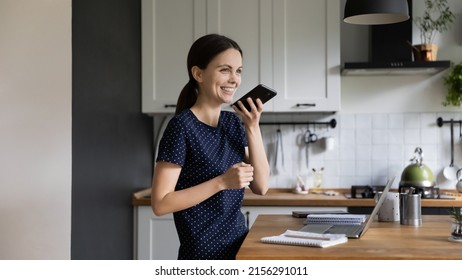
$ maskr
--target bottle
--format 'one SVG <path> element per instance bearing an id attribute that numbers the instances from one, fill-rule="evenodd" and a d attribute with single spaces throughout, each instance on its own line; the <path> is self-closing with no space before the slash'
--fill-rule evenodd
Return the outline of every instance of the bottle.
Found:
<path id="1" fill-rule="evenodd" d="M 320 170 L 312 169 L 314 173 L 313 176 L 313 188 L 317 190 L 321 189 L 321 188 L 323 184 L 323 172 L 324 168 L 322 167 Z"/>

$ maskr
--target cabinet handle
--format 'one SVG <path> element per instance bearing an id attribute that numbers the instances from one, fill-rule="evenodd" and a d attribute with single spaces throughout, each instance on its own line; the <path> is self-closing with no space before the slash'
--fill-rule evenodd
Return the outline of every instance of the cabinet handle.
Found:
<path id="1" fill-rule="evenodd" d="M 174 108 L 177 106 L 173 104 L 166 104 L 165 103 L 164 108 Z"/>
<path id="2" fill-rule="evenodd" d="M 296 107 L 314 107 L 317 105 L 314 103 L 300 103 L 296 104 Z"/>

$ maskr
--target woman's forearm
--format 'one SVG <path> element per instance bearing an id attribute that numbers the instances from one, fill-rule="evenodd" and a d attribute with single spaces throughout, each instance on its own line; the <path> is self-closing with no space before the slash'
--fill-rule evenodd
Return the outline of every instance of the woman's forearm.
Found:
<path id="1" fill-rule="evenodd" d="M 248 160 L 250 164 L 254 167 L 254 179 L 250 186 L 251 189 L 254 193 L 262 195 L 266 194 L 269 187 L 268 184 L 270 172 L 269 166 L 265 151 L 260 129 L 258 125 L 254 127 L 246 127 L 246 132 L 248 143 Z"/>
<path id="2" fill-rule="evenodd" d="M 224 188 L 222 180 L 220 176 L 195 186 L 177 191 L 174 190 L 181 168 L 174 169 L 163 166 L 157 166 L 152 185 L 151 205 L 155 215 L 159 216 L 175 212 L 189 208 L 207 199 Z M 163 165 L 164 163 L 159 164 Z"/>

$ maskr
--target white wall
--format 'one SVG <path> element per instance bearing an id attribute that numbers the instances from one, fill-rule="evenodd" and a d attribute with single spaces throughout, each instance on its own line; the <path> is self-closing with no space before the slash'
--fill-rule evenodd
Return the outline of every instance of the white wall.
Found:
<path id="1" fill-rule="evenodd" d="M 460 112 L 461 108 L 442 106 L 447 90 L 443 83 L 443 77 L 449 72 L 446 70 L 437 75 L 373 76 L 360 77 L 356 76 L 342 76 L 341 86 L 342 90 L 342 113 L 369 113 L 400 112 Z M 457 17 L 453 28 L 447 32 L 437 35 L 436 41 L 439 45 L 438 60 L 449 60 L 455 63 L 462 63 L 462 0 L 448 0 L 451 9 Z M 368 61 L 368 27 L 342 23 L 341 30 L 341 62 Z M 413 0 L 413 16 L 423 14 L 424 0 Z M 413 24 L 413 43 L 419 43 L 419 31 Z M 345 0 L 341 0 L 343 9 Z"/>
<path id="2" fill-rule="evenodd" d="M 0 228 L 0 259 L 70 259 L 71 207 L 71 11 L 71 0 L 0 0 Z"/>

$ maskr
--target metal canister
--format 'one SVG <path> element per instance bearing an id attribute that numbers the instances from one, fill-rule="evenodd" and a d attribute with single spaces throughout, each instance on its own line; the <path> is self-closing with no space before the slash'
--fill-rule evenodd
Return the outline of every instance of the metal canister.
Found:
<path id="1" fill-rule="evenodd" d="M 418 226 L 422 226 L 421 205 L 421 194 L 405 193 L 400 193 L 400 223 L 404 225 Z"/>

